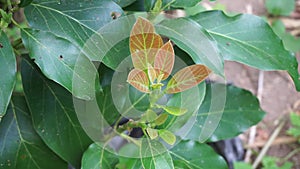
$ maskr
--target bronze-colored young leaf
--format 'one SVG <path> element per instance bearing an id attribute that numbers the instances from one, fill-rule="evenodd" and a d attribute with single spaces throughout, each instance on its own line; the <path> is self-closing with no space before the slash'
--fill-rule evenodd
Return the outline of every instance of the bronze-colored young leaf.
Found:
<path id="1" fill-rule="evenodd" d="M 154 67 L 159 73 L 158 72 L 159 75 L 163 74 L 162 80 L 164 80 L 168 78 L 168 77 L 171 73 L 174 65 L 175 57 L 174 50 L 171 42 L 169 40 L 167 43 L 163 45 L 161 49 L 160 48 L 155 58 L 154 63 Z"/>
<path id="2" fill-rule="evenodd" d="M 185 90 L 189 89 L 197 85 L 201 82 L 206 78 L 207 78 L 210 73 L 211 73 L 211 70 L 206 67 L 207 66 L 197 64 L 197 65 L 188 66 L 188 67 L 182 69 L 176 73 L 168 83 L 166 89 L 165 93 L 176 93 L 181 92 Z"/>
<path id="3" fill-rule="evenodd" d="M 155 129 L 153 129 L 149 127 L 146 129 L 148 136 L 151 138 L 149 139 L 154 139 L 158 137 L 158 131 Z"/>
<path id="4" fill-rule="evenodd" d="M 159 130 L 158 133 L 161 138 L 167 143 L 170 145 L 174 145 L 174 144 L 176 141 L 176 136 L 171 132 L 167 130 L 163 129 L 164 130 Z"/>
<path id="5" fill-rule="evenodd" d="M 133 69 L 129 74 L 127 80 L 127 82 L 137 89 L 138 90 L 145 93 L 149 93 L 150 92 L 149 85 L 149 81 L 147 75 L 144 71 L 137 69 Z"/>
<path id="6" fill-rule="evenodd" d="M 180 116 L 186 113 L 187 111 L 187 109 L 177 107 L 171 106 L 163 106 L 162 108 L 167 112 L 170 114 L 171 114 L 175 116 Z"/>
<path id="7" fill-rule="evenodd" d="M 149 21 L 141 17 L 139 17 L 133 26 L 132 30 L 131 31 L 131 35 L 130 33 L 131 37 L 133 35 L 141 34 L 150 33 L 154 33 L 155 29 L 152 23 Z"/>
<path id="8" fill-rule="evenodd" d="M 163 44 L 162 38 L 157 34 L 155 32 L 153 24 L 149 21 L 145 19 L 140 17 L 141 18 L 138 18 L 132 29 L 130 36 L 130 50 L 134 67 L 143 70 L 147 69 L 147 63 L 153 64 L 156 54 Z"/>
<path id="9" fill-rule="evenodd" d="M 147 69 L 147 65 L 148 63 L 153 64 L 156 54 L 163 44 L 162 38 L 157 34 L 153 33 L 149 33 L 145 34 L 141 34 L 130 36 L 130 49 L 132 60 L 134 67 L 143 70 Z"/>

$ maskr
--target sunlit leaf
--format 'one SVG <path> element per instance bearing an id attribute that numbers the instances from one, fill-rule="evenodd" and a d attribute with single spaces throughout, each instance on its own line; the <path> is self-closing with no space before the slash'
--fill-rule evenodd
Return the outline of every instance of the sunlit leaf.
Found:
<path id="1" fill-rule="evenodd" d="M 156 120 L 155 118 L 155 124 L 158 125 L 162 125 L 168 118 L 168 114 L 164 113 L 162 114 L 160 114 L 157 118 Z"/>
<path id="2" fill-rule="evenodd" d="M 152 65 L 148 63 L 148 67 L 147 71 L 149 79 L 151 83 L 152 84 L 153 84 L 157 77 L 157 74 L 155 70 Z"/>
<path id="3" fill-rule="evenodd" d="M 134 67 L 143 70 L 147 69 L 148 65 L 148 63 L 153 64 L 155 56 L 159 49 L 162 47 L 163 43 L 162 39 L 159 35 L 154 32 L 154 27 L 151 22 L 147 21 L 147 20 L 142 18 L 138 18 L 132 29 L 130 36 L 130 50 Z"/>
<path id="4" fill-rule="evenodd" d="M 159 130 L 158 132 L 160 137 L 167 143 L 170 145 L 174 145 L 174 144 L 176 141 L 176 136 L 171 132 L 167 130 Z"/>
<path id="5" fill-rule="evenodd" d="M 129 83 L 137 89 L 142 92 L 148 93 L 150 92 L 149 85 L 149 81 L 147 77 L 147 74 L 141 70 L 137 69 L 133 69 L 129 74 L 128 77 L 128 81 L 127 79 L 128 83 Z"/>
<path id="6" fill-rule="evenodd" d="M 176 73 L 168 83 L 165 93 L 176 93 L 181 92 L 190 88 L 194 87 L 206 78 L 207 78 L 211 71 L 210 69 L 203 65 L 193 65 L 182 69 Z"/>
<path id="7" fill-rule="evenodd" d="M 175 57 L 174 50 L 171 42 L 170 41 L 163 45 L 163 46 L 158 52 L 155 58 L 154 64 L 154 68 L 159 71 L 159 75 L 162 74 L 163 74 L 163 76 L 162 80 L 164 80 L 168 78 L 168 77 L 171 73 L 174 65 Z"/>
<path id="8" fill-rule="evenodd" d="M 183 108 L 176 107 L 172 106 L 163 106 L 162 108 L 167 112 L 170 114 L 177 116 L 180 116 L 186 113 L 187 111 L 187 109 Z"/>
<path id="9" fill-rule="evenodd" d="M 148 136 L 152 139 L 154 139 L 158 137 L 158 131 L 155 129 L 151 129 L 153 128 L 148 127 L 146 130 L 148 134 Z"/>

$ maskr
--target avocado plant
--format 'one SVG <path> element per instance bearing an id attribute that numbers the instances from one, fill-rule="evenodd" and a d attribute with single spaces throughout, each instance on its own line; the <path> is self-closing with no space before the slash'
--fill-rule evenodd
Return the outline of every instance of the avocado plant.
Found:
<path id="1" fill-rule="evenodd" d="M 231 85 L 227 85 L 224 70 L 224 61 L 236 61 L 261 70 L 268 71 L 274 70 L 287 71 L 293 80 L 296 89 L 300 91 L 300 84 L 297 61 L 293 53 L 285 49 L 281 40 L 264 20 L 254 15 L 243 14 L 228 16 L 220 11 L 206 11 L 190 15 L 186 13 L 184 17 L 169 15 L 174 11 L 191 11 L 201 0 L 184 1 L 180 0 L 79 0 L 24 0 L 18 1 L 9 0 L 0 2 L 1 25 L 0 41 L 0 169 L 65 169 L 69 167 L 86 169 L 97 168 L 140 169 L 209 168 L 228 169 L 226 161 L 211 148 L 208 143 L 235 137 L 263 119 L 265 113 L 261 109 L 257 98 L 248 91 Z M 210 80 L 212 75 L 224 81 L 217 83 Z M 25 16 L 24 22 L 15 16 L 20 13 Z"/>

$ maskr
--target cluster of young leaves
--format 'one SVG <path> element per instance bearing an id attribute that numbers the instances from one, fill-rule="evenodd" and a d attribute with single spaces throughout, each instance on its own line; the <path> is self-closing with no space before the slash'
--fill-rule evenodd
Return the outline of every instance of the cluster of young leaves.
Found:
<path id="1" fill-rule="evenodd" d="M 161 154 L 149 153 L 165 148 L 158 140 L 152 145 L 142 142 L 142 149 L 140 158 L 125 158 L 112 153 L 92 142 L 83 129 L 78 121 L 72 101 L 72 97 L 88 100 L 93 99 L 95 87 L 100 90 L 99 102 L 105 116 L 113 123 L 118 116 L 108 111 L 114 109 L 110 88 L 105 86 L 101 92 L 100 82 L 96 80 L 96 85 L 87 82 L 99 74 L 92 61 L 103 61 L 109 68 L 114 69 L 126 56 L 130 55 L 130 39 L 124 39 L 110 49 L 103 49 L 106 45 L 85 49 L 85 43 L 91 36 L 95 36 L 100 45 L 105 39 L 96 32 L 101 28 L 105 28 L 108 23 L 112 24 L 109 31 L 115 32 L 112 36 L 123 34 L 130 35 L 131 25 L 116 17 L 125 14 L 123 9 L 131 9 L 136 12 L 134 5 L 143 1 L 136 0 L 114 1 L 108 0 L 79 2 L 71 1 L 28 0 L 22 0 L 18 7 L 25 7 L 24 11 L 29 27 L 23 28 L 13 21 L 21 31 L 21 38 L 29 54 L 22 56 L 21 68 L 22 80 L 25 96 L 15 96 L 11 97 L 16 81 L 17 64 L 12 45 L 4 32 L 0 32 L 0 89 L 0 116 L 2 120 L 0 124 L 0 168 L 50 168 L 66 168 L 68 163 L 78 168 L 112 168 L 118 167 L 123 168 L 170 168 L 227 168 L 225 161 L 210 148 L 199 136 L 212 128 L 204 124 L 211 115 L 219 114 L 210 109 L 212 101 L 211 90 L 227 91 L 225 107 L 220 123 L 216 130 L 206 141 L 215 141 L 236 136 L 262 119 L 264 113 L 259 107 L 257 99 L 250 92 L 231 86 L 226 86 L 222 84 L 208 84 L 202 83 L 197 86 L 203 97 L 203 103 L 195 115 L 197 119 L 194 127 L 185 138 L 188 141 L 183 141 Z M 293 78 L 298 90 L 300 86 L 296 59 L 287 51 L 283 47 L 280 40 L 265 22 L 258 17 L 250 15 L 238 15 L 230 18 L 220 11 L 208 11 L 184 18 L 165 20 L 156 25 L 156 32 L 169 38 L 175 43 L 177 52 L 183 58 L 192 62 L 205 65 L 212 71 L 223 76 L 223 60 L 234 60 L 264 70 L 287 70 Z M 140 69 L 145 73 L 149 84 L 147 87 L 150 91 L 162 85 L 158 81 L 168 74 L 169 69 L 161 68 L 149 75 L 148 68 L 155 70 L 155 57 L 152 63 L 147 61 L 146 68 Z M 161 7 L 167 6 L 184 8 L 195 5 L 200 0 L 187 1 L 166 1 L 162 0 Z M 148 110 L 141 120 L 147 123 L 154 121 L 158 125 L 164 121 L 166 115 L 156 115 Z M 182 93 L 189 92 L 188 88 L 180 87 L 181 93 L 174 94 L 171 106 L 179 107 L 177 97 Z M 153 10 L 154 1 L 145 1 L 148 11 Z M 82 81 L 74 88 L 72 81 L 74 76 Z M 162 131 L 159 135 L 163 138 L 170 138 L 169 132 Z M 98 58 L 101 50 L 108 52 L 103 58 Z M 169 42 L 158 47 L 155 51 L 159 52 L 163 46 L 168 47 Z M 165 112 L 174 113 L 174 109 L 169 110 L 165 108 Z M 157 77 L 151 82 L 148 77 Z M 126 153 L 132 149 L 123 148 Z M 151 133 L 152 127 L 145 132 Z M 79 70 L 76 64 L 80 65 Z M 220 92 L 220 96 L 225 94 Z"/>
<path id="2" fill-rule="evenodd" d="M 198 64 L 186 67 L 180 70 L 173 76 L 172 76 L 164 90 L 162 91 L 163 84 L 162 81 L 167 79 L 171 75 L 175 60 L 175 53 L 171 41 L 169 41 L 164 44 L 161 36 L 156 33 L 153 24 L 149 21 L 143 18 L 139 17 L 133 27 L 130 36 L 130 50 L 134 69 L 129 72 L 127 81 L 138 90 L 145 93 L 150 93 L 150 109 L 148 109 L 144 115 L 144 122 L 150 123 L 146 129 L 148 135 L 152 140 L 159 136 L 169 144 L 173 145 L 175 143 L 176 139 L 175 135 L 169 131 L 165 129 L 158 130 L 153 128 L 157 125 L 162 125 L 167 120 L 168 116 L 167 114 L 160 114 L 158 117 L 153 109 L 157 108 L 161 108 L 168 113 L 175 116 L 180 116 L 186 113 L 188 109 L 172 106 L 160 105 L 156 103 L 164 94 L 172 94 L 182 92 L 191 88 L 197 85 L 205 79 L 211 72 L 206 66 Z"/>

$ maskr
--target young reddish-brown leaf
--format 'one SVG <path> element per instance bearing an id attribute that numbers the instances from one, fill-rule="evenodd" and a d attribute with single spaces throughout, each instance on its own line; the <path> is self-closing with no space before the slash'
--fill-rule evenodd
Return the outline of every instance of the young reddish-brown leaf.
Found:
<path id="1" fill-rule="evenodd" d="M 133 86 L 138 90 L 142 92 L 149 93 L 150 93 L 149 85 L 149 81 L 147 75 L 144 71 L 137 69 L 133 69 L 129 74 L 127 80 L 127 82 Z"/>
<path id="2" fill-rule="evenodd" d="M 141 17 L 139 17 L 133 26 L 132 30 L 131 31 L 131 35 L 130 33 L 131 37 L 133 35 L 141 34 L 150 33 L 154 33 L 155 29 L 152 23 L 149 21 Z"/>
<path id="3" fill-rule="evenodd" d="M 136 68 L 143 70 L 147 69 L 147 63 L 153 64 L 155 57 L 156 54 L 163 44 L 162 38 L 157 34 L 156 35 L 155 30 L 153 24 L 149 21 L 143 18 L 139 17 L 133 27 L 130 36 L 130 50 L 132 58 L 133 64 Z"/>
<path id="4" fill-rule="evenodd" d="M 181 92 L 185 90 L 189 89 L 197 85 L 205 79 L 211 72 L 212 71 L 205 66 L 203 65 L 193 65 L 182 69 L 175 74 L 168 83 L 166 89 L 165 93 L 176 93 Z"/>
<path id="5" fill-rule="evenodd" d="M 158 70 L 159 74 L 158 76 L 162 74 L 163 74 L 162 80 L 164 80 L 168 78 L 168 77 L 171 73 L 174 65 L 175 57 L 174 50 L 171 42 L 169 40 L 167 43 L 163 45 L 161 49 L 160 48 L 155 58 L 154 62 L 154 66 L 155 70 Z"/>
<path id="6" fill-rule="evenodd" d="M 134 67 L 143 70 L 147 69 L 147 64 L 153 64 L 156 54 L 163 44 L 162 38 L 157 34 L 153 33 L 147 33 L 145 34 L 139 34 L 131 36 L 130 37 L 130 50 Z"/>

